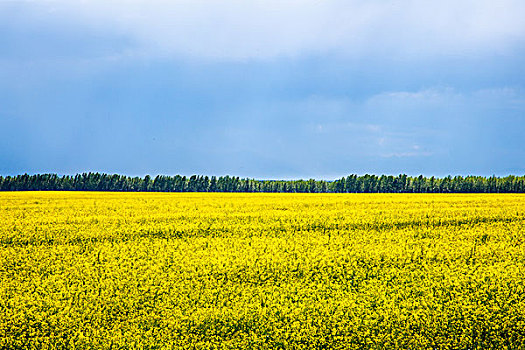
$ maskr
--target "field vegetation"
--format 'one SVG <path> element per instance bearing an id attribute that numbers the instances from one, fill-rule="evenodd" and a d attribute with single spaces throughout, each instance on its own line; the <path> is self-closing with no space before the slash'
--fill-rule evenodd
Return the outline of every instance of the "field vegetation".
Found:
<path id="1" fill-rule="evenodd" d="M 302 194 L 28 192 L 0 192 L 0 349 L 117 349 L 121 348 L 172 349 L 512 349 L 525 348 L 525 194 Z"/>

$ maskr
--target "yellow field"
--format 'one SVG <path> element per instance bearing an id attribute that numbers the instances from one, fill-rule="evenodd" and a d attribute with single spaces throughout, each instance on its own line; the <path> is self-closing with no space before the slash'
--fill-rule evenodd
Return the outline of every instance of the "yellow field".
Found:
<path id="1" fill-rule="evenodd" d="M 525 195 L 497 195 L 305 194 L 203 194 L 47 192 L 17 193 L 0 193 L 0 348 L 161 348 L 194 349 L 251 348 L 324 349 L 382 348 L 511 349 L 525 348 Z"/>

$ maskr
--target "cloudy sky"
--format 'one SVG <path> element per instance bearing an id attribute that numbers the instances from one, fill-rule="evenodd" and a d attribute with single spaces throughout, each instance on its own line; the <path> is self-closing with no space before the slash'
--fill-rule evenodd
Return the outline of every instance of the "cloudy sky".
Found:
<path id="1" fill-rule="evenodd" d="M 65 174 L 95 171 L 133 175 L 180 174 L 232 175 L 259 178 L 320 178 L 331 179 L 352 173 L 448 175 L 525 175 L 525 2 L 521 0 L 444 0 L 435 2 L 412 0 L 169 0 L 75 0 L 0 0 L 0 175 L 50 172 Z"/>

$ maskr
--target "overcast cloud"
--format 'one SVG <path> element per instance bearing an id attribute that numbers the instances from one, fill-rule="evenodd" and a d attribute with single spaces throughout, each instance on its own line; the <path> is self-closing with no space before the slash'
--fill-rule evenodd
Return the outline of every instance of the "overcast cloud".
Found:
<path id="1" fill-rule="evenodd" d="M 31 2 L 8 1 L 4 3 L 4 9 L 10 7 L 26 10 L 23 21 L 44 25 L 85 26 L 98 33 L 107 32 L 132 39 L 136 45 L 133 49 L 123 50 L 123 53 L 148 56 L 173 56 L 191 58 L 232 60 L 255 59 L 269 59 L 282 56 L 295 57 L 300 55 L 329 53 L 350 56 L 385 54 L 401 56 L 420 56 L 454 54 L 467 55 L 477 51 L 503 51 L 524 40 L 525 30 L 525 2 L 518 0 L 449 0 L 429 2 L 412 0 L 392 1 L 318 0 L 174 0 L 159 0 L 141 1 L 135 0 L 51 1 L 42 0 Z"/>
<path id="2" fill-rule="evenodd" d="M 525 2 L 516 0 L 480 1 L 312 1 L 235 1 L 231 0 L 137 1 L 10 1 L 0 0 L 0 175 L 42 172 L 74 173 L 88 171 L 116 172 L 133 175 L 178 173 L 280 178 L 332 178 L 352 173 L 449 175 L 459 174 L 500 175 L 525 173 L 525 148 L 522 140 L 525 130 Z"/>

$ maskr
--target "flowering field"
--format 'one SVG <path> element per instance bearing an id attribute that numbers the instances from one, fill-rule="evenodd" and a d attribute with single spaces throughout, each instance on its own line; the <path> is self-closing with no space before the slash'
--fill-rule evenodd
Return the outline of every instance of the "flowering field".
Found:
<path id="1" fill-rule="evenodd" d="M 102 193 L 88 192 L 0 192 L 0 348 L 62 348 L 279 349 L 421 348 L 486 349 L 525 349 L 525 195 L 339 194 Z"/>

